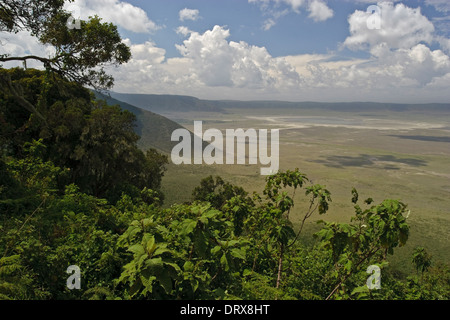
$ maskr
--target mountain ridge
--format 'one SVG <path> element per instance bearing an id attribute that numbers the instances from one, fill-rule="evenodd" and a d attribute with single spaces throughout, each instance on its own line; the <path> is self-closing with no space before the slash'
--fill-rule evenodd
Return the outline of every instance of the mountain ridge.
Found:
<path id="1" fill-rule="evenodd" d="M 213 105 L 208 100 L 202 100 L 192 96 L 176 95 L 139 94 L 133 94 L 109 92 L 110 96 L 115 99 L 125 102 L 142 109 L 154 112 L 171 110 L 172 111 L 198 111 L 221 112 L 225 111 Z"/>
<path id="2" fill-rule="evenodd" d="M 161 95 L 151 94 L 132 94 L 111 92 L 110 94 L 113 98 L 146 110 L 154 112 L 190 112 L 194 111 L 207 112 L 218 112 L 225 113 L 228 108 L 241 108 L 245 109 L 258 108 L 285 108 L 308 109 L 319 109 L 341 111 L 345 112 L 366 111 L 393 111 L 397 112 L 412 111 L 450 111 L 450 103 L 394 103 L 372 102 L 326 102 L 304 101 L 300 102 L 277 100 L 250 100 L 246 101 L 240 100 L 212 100 L 200 99 L 192 96 L 180 95 L 171 95 L 165 94 Z"/>

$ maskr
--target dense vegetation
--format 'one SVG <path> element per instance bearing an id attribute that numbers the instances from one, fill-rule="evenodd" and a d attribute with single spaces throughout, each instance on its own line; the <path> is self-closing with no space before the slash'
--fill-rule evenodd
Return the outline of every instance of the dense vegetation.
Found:
<path id="1" fill-rule="evenodd" d="M 121 45 L 115 27 L 94 17 L 79 30 L 68 30 L 62 23 L 67 16 L 61 8 L 63 1 L 5 1 L 0 10 L 0 30 L 12 32 L 27 28 L 44 43 L 49 43 L 57 48 L 57 55 L 52 58 L 1 56 L 0 61 L 36 59 L 44 63 L 45 71 L 17 68 L 0 70 L 0 299 L 450 299 L 450 272 L 448 266 L 434 262 L 424 248 L 417 248 L 411 260 L 418 273 L 402 277 L 389 268 L 389 257 L 407 241 L 409 233 L 406 204 L 390 199 L 376 205 L 371 198 L 361 202 L 357 190 L 348 190 L 356 212 L 349 223 L 323 222 L 313 245 L 306 245 L 302 232 L 305 222 L 313 215 L 327 215 L 332 196 L 325 186 L 314 184 L 300 170 L 281 172 L 267 178 L 265 190 L 251 195 L 242 188 L 217 177 L 206 177 L 193 192 L 192 202 L 164 208 L 160 185 L 168 158 L 152 149 L 144 152 L 137 147 L 138 137 L 133 129 L 134 115 L 98 100 L 83 85 L 112 86 L 112 81 L 100 67 L 108 62 L 125 63 L 129 57 L 127 48 Z M 295 201 L 306 201 L 309 205 L 298 228 L 294 228 L 289 215 Z M 381 290 L 369 289 L 366 284 L 368 267 L 374 265 L 381 269 Z M 67 288 L 68 267 L 74 265 L 81 269 L 81 290 Z"/>

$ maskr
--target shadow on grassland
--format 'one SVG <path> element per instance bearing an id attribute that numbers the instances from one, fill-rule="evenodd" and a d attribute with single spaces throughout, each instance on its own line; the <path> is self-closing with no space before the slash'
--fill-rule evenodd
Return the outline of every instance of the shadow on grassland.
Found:
<path id="1" fill-rule="evenodd" d="M 324 159 L 316 160 L 312 162 L 324 164 L 326 166 L 335 168 L 354 167 L 371 167 L 376 166 L 388 170 L 399 170 L 400 168 L 392 164 L 397 163 L 417 167 L 424 166 L 428 165 L 426 161 L 420 159 L 410 158 L 398 158 L 394 156 L 390 155 L 386 155 L 376 156 L 364 154 L 360 154 L 359 156 L 329 156 Z M 391 163 L 384 163 L 389 162 Z"/>
<path id="2" fill-rule="evenodd" d="M 420 141 L 433 142 L 437 142 L 450 143 L 450 137 L 440 136 L 432 136 L 414 135 L 410 136 L 398 135 L 391 135 L 389 136 L 394 137 L 402 139 L 415 140 Z"/>

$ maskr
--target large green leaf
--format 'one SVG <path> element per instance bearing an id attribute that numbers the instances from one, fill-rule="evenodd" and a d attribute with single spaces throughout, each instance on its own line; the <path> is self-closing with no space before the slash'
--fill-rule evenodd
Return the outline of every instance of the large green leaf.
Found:
<path id="1" fill-rule="evenodd" d="M 132 252 L 136 257 L 140 257 L 141 255 L 145 254 L 145 250 L 143 246 L 140 244 L 136 244 L 131 246 L 128 248 L 128 251 Z"/>
<path id="2" fill-rule="evenodd" d="M 184 220 L 181 226 L 181 233 L 185 235 L 191 234 L 197 226 L 197 221 L 191 219 L 187 219 L 185 220 Z"/>
<path id="3" fill-rule="evenodd" d="M 231 251 L 231 255 L 236 258 L 243 260 L 245 260 L 246 259 L 245 250 L 238 248 L 233 248 Z"/>
<path id="4" fill-rule="evenodd" d="M 229 271 L 229 267 L 228 260 L 225 253 L 221 256 L 220 262 L 226 272 Z"/>

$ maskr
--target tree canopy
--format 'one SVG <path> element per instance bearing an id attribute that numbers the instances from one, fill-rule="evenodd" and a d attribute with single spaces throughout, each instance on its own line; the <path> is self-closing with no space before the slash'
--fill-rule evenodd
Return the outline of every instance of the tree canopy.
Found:
<path id="1" fill-rule="evenodd" d="M 131 56 L 130 49 L 123 43 L 116 26 L 110 23 L 105 23 L 97 16 L 91 18 L 87 21 L 80 21 L 80 28 L 69 28 L 67 23 L 72 14 L 63 9 L 64 1 L 60 0 L 48 0 L 44 1 L 26 0 L 17 1 L 7 0 L 0 3 L 0 31 L 13 32 L 25 31 L 36 37 L 39 42 L 45 45 L 50 45 L 54 48 L 54 52 L 51 56 L 45 57 L 33 55 L 13 56 L 7 53 L 0 56 L 0 62 L 15 61 L 21 61 L 25 63 L 29 60 L 35 60 L 41 62 L 46 70 L 53 72 L 68 80 L 96 88 L 110 88 L 113 84 L 113 78 L 105 72 L 105 65 L 119 65 L 128 61 Z M 8 78 L 2 78 L 2 89 L 10 88 L 11 92 L 15 92 L 14 88 L 9 85 Z"/>

